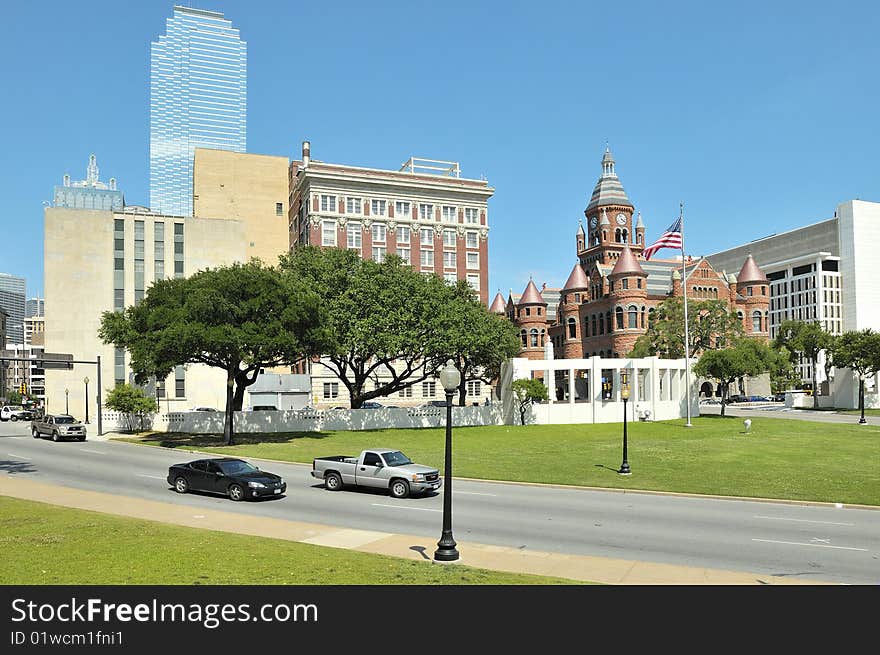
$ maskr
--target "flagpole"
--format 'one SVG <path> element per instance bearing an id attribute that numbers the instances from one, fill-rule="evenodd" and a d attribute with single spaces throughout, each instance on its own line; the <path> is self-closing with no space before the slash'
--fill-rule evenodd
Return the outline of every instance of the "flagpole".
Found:
<path id="1" fill-rule="evenodd" d="M 682 287 L 684 303 L 684 337 L 686 368 L 686 414 L 687 418 L 686 427 L 692 427 L 691 418 L 691 401 L 690 364 L 688 318 L 687 283 L 686 272 L 686 265 L 684 239 L 683 212 L 683 202 L 680 202 L 680 217 L 682 265 Z"/>

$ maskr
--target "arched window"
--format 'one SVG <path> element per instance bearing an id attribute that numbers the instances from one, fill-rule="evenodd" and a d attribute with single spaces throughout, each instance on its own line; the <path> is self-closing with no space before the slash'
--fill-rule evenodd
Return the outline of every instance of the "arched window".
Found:
<path id="1" fill-rule="evenodd" d="M 615 311 L 616 325 L 616 329 L 620 330 L 624 329 L 624 313 L 622 307 L 617 307 Z"/>
<path id="2" fill-rule="evenodd" d="M 741 324 L 743 322 L 744 316 L 743 312 L 741 311 L 737 311 L 737 317 Z"/>
<path id="3" fill-rule="evenodd" d="M 603 241 L 607 240 L 607 232 L 608 231 L 604 230 L 602 232 L 602 239 Z"/>
<path id="4" fill-rule="evenodd" d="M 643 305 L 641 308 L 641 325 L 642 329 L 647 328 L 646 313 L 646 309 Z"/>
<path id="5" fill-rule="evenodd" d="M 520 334 L 523 347 L 527 347 L 528 343 L 527 342 L 527 333 L 525 329 L 523 329 Z"/>
<path id="6" fill-rule="evenodd" d="M 535 327 L 530 330 L 530 347 L 538 347 L 538 331 Z"/>
<path id="7" fill-rule="evenodd" d="M 624 243 L 628 243 L 628 230 L 624 229 L 622 231 L 622 242 Z"/>
<path id="8" fill-rule="evenodd" d="M 588 317 L 584 317 L 583 324 L 583 336 L 586 337 L 590 336 L 590 332 L 589 319 Z"/>
<path id="9" fill-rule="evenodd" d="M 591 335 L 594 336 L 600 333 L 601 332 L 597 332 L 597 319 L 595 314 L 594 314 L 592 315 L 591 316 Z"/>
<path id="10" fill-rule="evenodd" d="M 621 240 L 621 231 L 618 227 L 615 231 L 615 242 L 620 244 Z"/>
<path id="11" fill-rule="evenodd" d="M 752 315 L 752 332 L 761 332 L 761 315 L 760 311 L 755 310 Z"/>
<path id="12" fill-rule="evenodd" d="M 540 316 L 541 314 L 541 308 L 536 308 L 537 314 L 538 315 Z"/>
<path id="13" fill-rule="evenodd" d="M 639 244 L 643 243 L 642 242 L 642 237 L 641 233 L 637 233 L 636 239 L 636 243 Z"/>
<path id="14" fill-rule="evenodd" d="M 628 329 L 634 329 L 638 328 L 638 308 L 634 305 L 628 307 Z"/>
<path id="15" fill-rule="evenodd" d="M 577 326 L 576 319 L 570 317 L 567 322 L 568 324 L 568 338 L 572 339 L 576 338 Z"/>

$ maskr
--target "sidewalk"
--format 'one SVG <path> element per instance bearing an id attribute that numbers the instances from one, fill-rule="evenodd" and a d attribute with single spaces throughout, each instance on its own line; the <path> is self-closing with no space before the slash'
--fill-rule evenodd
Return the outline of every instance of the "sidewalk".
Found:
<path id="1" fill-rule="evenodd" d="M 9 476 L 0 476 L 0 495 L 74 508 L 204 529 L 253 535 L 417 560 L 433 565 L 432 555 L 436 546 L 435 540 L 423 537 L 343 528 L 184 506 L 46 484 Z M 457 542 L 461 557 L 457 564 L 499 571 L 560 577 L 575 581 L 631 585 L 814 585 L 824 583 L 740 572 L 650 563 L 628 560 L 550 553 L 467 542 Z"/>

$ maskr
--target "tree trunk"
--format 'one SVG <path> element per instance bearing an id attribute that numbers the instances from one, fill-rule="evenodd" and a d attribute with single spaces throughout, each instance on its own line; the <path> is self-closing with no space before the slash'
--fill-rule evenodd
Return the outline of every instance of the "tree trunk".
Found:
<path id="1" fill-rule="evenodd" d="M 231 369 L 227 374 L 226 405 L 226 412 L 224 426 L 224 441 L 225 445 L 233 445 L 234 429 L 234 374 Z"/>
<path id="2" fill-rule="evenodd" d="M 728 393 L 728 385 L 726 382 L 722 382 L 722 386 L 721 409 L 721 416 L 724 417 L 725 415 L 725 411 Z"/>
<path id="3" fill-rule="evenodd" d="M 459 397 L 459 406 L 464 407 L 466 403 L 466 381 L 463 375 L 458 389 Z"/>
<path id="4" fill-rule="evenodd" d="M 813 405 L 813 409 L 819 409 L 818 392 L 817 384 L 816 379 L 816 373 L 817 359 L 814 355 L 812 358 L 811 356 L 812 374 L 812 383 Z"/>

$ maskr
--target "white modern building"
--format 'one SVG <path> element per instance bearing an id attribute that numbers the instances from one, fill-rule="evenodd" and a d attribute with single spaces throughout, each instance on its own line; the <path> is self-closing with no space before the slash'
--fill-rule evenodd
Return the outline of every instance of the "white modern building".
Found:
<path id="1" fill-rule="evenodd" d="M 876 274 L 877 251 L 880 246 L 880 203 L 860 200 L 851 200 L 838 204 L 833 217 L 789 231 L 764 237 L 706 257 L 716 269 L 734 270 L 737 261 L 750 253 L 771 282 L 770 337 L 775 337 L 779 325 L 786 319 L 818 321 L 833 335 L 870 328 L 880 332 L 880 282 Z M 858 394 L 851 389 L 859 384 L 848 371 L 843 377 L 837 375 L 830 384 L 822 386 L 830 396 L 824 403 L 840 407 L 855 407 Z M 866 406 L 878 406 L 876 378 L 866 381 Z M 812 381 L 813 373 L 809 361 L 803 360 L 799 368 L 804 383 Z M 817 381 L 825 383 L 824 370 L 818 370 Z"/>

